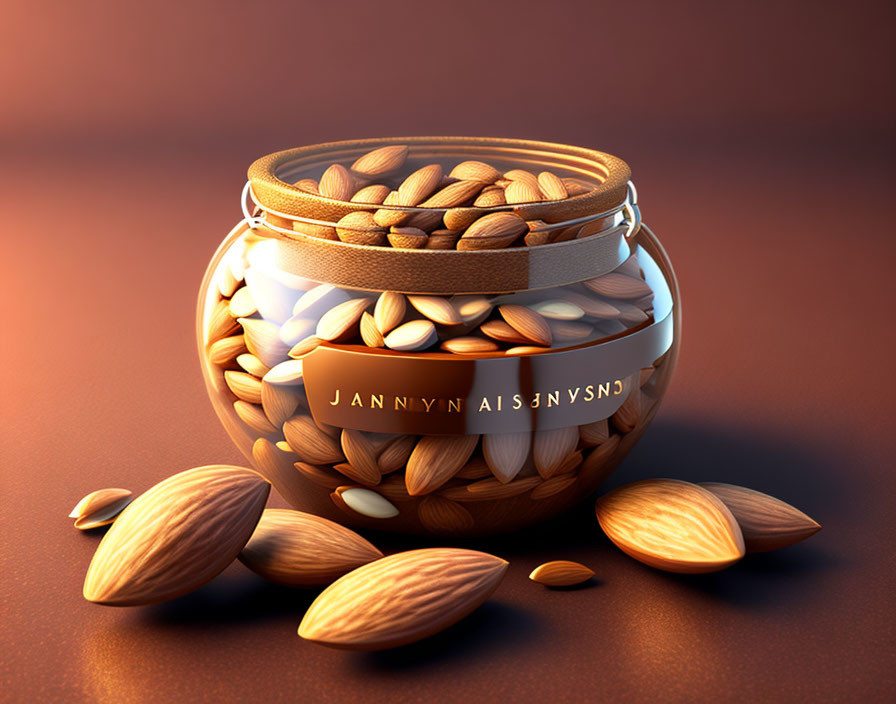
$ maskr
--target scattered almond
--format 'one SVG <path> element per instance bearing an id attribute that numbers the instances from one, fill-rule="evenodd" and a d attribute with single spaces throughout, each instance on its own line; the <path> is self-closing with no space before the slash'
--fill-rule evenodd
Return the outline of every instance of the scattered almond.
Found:
<path id="1" fill-rule="evenodd" d="M 109 488 L 95 491 L 82 498 L 68 516 L 75 519 L 74 526 L 80 530 L 87 530 L 111 524 L 121 512 L 133 499 L 133 493 L 129 490 L 117 488 Z"/>
<path id="2" fill-rule="evenodd" d="M 563 587 L 577 585 L 587 581 L 594 576 L 594 571 L 578 562 L 561 560 L 544 563 L 530 573 L 529 578 L 533 581 L 552 587 Z"/>

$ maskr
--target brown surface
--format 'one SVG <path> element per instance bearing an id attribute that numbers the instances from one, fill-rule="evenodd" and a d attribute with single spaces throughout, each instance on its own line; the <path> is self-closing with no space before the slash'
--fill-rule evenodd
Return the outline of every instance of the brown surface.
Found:
<path id="1" fill-rule="evenodd" d="M 277 93 L 296 79 L 263 66 L 240 37 L 251 36 L 284 50 L 287 37 L 311 43 L 303 56 L 318 57 L 331 29 L 347 10 L 335 3 L 315 16 L 223 3 L 210 23 L 208 7 L 108 6 L 96 17 L 63 2 L 32 18 L 22 3 L 8 11 L 0 65 L 11 82 L 0 124 L 9 139 L 0 168 L 2 319 L 7 332 L 0 347 L 0 514 L 3 530 L 0 624 L 0 699 L 5 701 L 340 700 L 388 701 L 784 700 L 871 701 L 892 698 L 894 689 L 893 432 L 892 321 L 894 246 L 892 73 L 887 62 L 892 10 L 879 3 L 780 5 L 767 16 L 709 2 L 556 16 L 545 42 L 567 66 L 576 58 L 588 73 L 601 68 L 584 42 L 610 52 L 629 48 L 633 24 L 644 48 L 591 84 L 550 81 L 540 63 L 531 78 L 561 100 L 537 100 L 476 51 L 422 53 L 402 78 L 418 101 L 382 102 L 366 124 L 339 83 L 363 57 L 367 77 L 386 65 L 363 41 L 383 11 L 371 4 L 345 39 L 346 63 L 307 66 L 309 91 Z M 313 593 L 270 587 L 237 564 L 205 589 L 168 605 L 123 611 L 87 604 L 80 596 L 81 581 L 98 537 L 78 534 L 65 516 L 79 498 L 95 488 L 118 485 L 141 491 L 170 473 L 200 464 L 241 461 L 205 399 L 192 335 L 195 298 L 205 263 L 238 216 L 238 196 L 247 164 L 259 154 L 287 146 L 356 135 L 411 132 L 512 134 L 585 144 L 621 155 L 632 167 L 646 218 L 670 252 L 683 290 L 685 334 L 680 366 L 656 422 L 610 483 L 654 476 L 741 483 L 791 501 L 824 525 L 805 545 L 751 559 L 717 576 L 675 577 L 638 565 L 601 538 L 588 505 L 564 521 L 480 545 L 512 561 L 508 577 L 488 605 L 454 629 L 416 647 L 375 655 L 331 651 L 301 642 L 294 631 Z M 540 29 L 533 9 L 462 24 L 465 37 L 499 56 Z M 599 581 L 584 589 L 551 592 L 526 580 L 529 570 L 548 559 L 574 559 L 595 568 Z M 424 27 L 401 48 L 440 47 L 461 25 L 460 3 L 419 18 Z M 249 79 L 283 108 L 248 109 Z M 475 109 L 441 112 L 445 95 L 459 95 Z M 371 535 L 388 552 L 413 544 Z M 415 23 L 407 11 L 393 28 Z"/>

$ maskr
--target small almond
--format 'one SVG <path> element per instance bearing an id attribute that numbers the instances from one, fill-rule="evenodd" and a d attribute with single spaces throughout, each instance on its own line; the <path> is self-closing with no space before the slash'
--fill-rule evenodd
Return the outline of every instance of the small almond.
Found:
<path id="1" fill-rule="evenodd" d="M 596 514 L 602 529 L 614 544 L 633 558 L 659 569 L 685 573 L 702 573 L 720 570 L 740 560 L 745 552 L 742 532 L 732 513 L 719 498 L 709 491 L 689 482 L 665 479 L 651 479 L 627 484 L 601 497 L 596 503 Z"/>
<path id="2" fill-rule="evenodd" d="M 405 645 L 435 634 L 462 619 L 486 600 L 497 587 L 506 572 L 507 562 L 491 555 L 476 551 L 451 548 L 430 548 L 394 554 L 361 567 L 339 579 L 322 592 L 308 609 L 299 627 L 299 636 L 323 645 L 343 649 L 376 650 Z"/>
<path id="3" fill-rule="evenodd" d="M 439 230 L 435 230 L 430 234 L 424 247 L 425 249 L 436 250 L 447 250 L 454 249 L 462 232 L 442 229 Z"/>
<path id="4" fill-rule="evenodd" d="M 348 487 L 344 486 L 339 488 L 330 496 L 338 500 L 337 505 L 342 505 L 349 510 L 369 518 L 382 519 L 392 518 L 399 515 L 399 511 L 393 504 L 380 494 L 375 491 L 360 487 Z"/>
<path id="5" fill-rule="evenodd" d="M 820 530 L 821 526 L 808 516 L 789 504 L 769 495 L 743 487 L 721 483 L 701 483 L 700 486 L 714 494 L 728 507 L 740 526 L 747 552 L 764 552 L 783 548 L 806 539 Z"/>
<path id="6" fill-rule="evenodd" d="M 230 335 L 240 328 L 234 319 L 227 300 L 222 300 L 215 306 L 210 315 L 206 330 L 207 339 L 211 342 Z"/>
<path id="7" fill-rule="evenodd" d="M 247 350 L 244 335 L 238 335 L 220 339 L 216 341 L 209 346 L 207 355 L 210 363 L 221 366 L 228 364 Z"/>
<path id="8" fill-rule="evenodd" d="M 80 530 L 86 530 L 111 524 L 125 507 L 133 500 L 133 493 L 128 490 L 117 488 L 109 488 L 95 491 L 82 498 L 68 516 L 75 519 L 74 527 Z"/>
<path id="9" fill-rule="evenodd" d="M 250 539 L 239 555 L 240 561 L 257 574 L 273 582 L 290 586 L 307 586 L 328 584 L 354 569 L 382 557 L 382 553 L 357 533 L 337 523 L 312 514 L 283 509 L 266 509 Z"/>
<path id="10" fill-rule="evenodd" d="M 424 436 L 416 445 L 408 461 L 405 476 L 408 493 L 413 496 L 430 493 L 441 486 L 450 479 L 465 465 L 476 448 L 479 439 L 478 435 L 446 435 L 442 436 Z"/>
<path id="11" fill-rule="evenodd" d="M 390 192 L 390 187 L 380 184 L 373 184 L 362 188 L 356 192 L 351 198 L 351 202 L 369 204 L 382 204 Z"/>
<path id="12" fill-rule="evenodd" d="M 407 226 L 401 227 L 392 227 L 387 235 L 387 239 L 389 243 L 393 248 L 404 249 L 418 249 L 425 248 L 428 241 L 428 236 L 426 232 L 420 228 Z"/>
<path id="13" fill-rule="evenodd" d="M 272 424 L 277 428 L 281 428 L 286 421 L 291 418 L 305 397 L 302 387 L 269 383 L 263 380 L 261 391 L 261 404 L 265 414 Z"/>
<path id="14" fill-rule="evenodd" d="M 404 468 L 417 441 L 416 437 L 412 435 L 400 435 L 386 443 L 380 452 L 377 458 L 377 466 L 382 475 Z"/>
<path id="15" fill-rule="evenodd" d="M 606 441 L 609 437 L 608 419 L 601 419 L 587 424 L 579 425 L 579 435 L 582 443 L 588 447 L 594 447 Z"/>
<path id="16" fill-rule="evenodd" d="M 512 182 L 522 182 L 527 184 L 537 190 L 538 188 L 538 181 L 536 175 L 526 170 L 520 169 L 514 169 L 503 173 L 503 179 Z"/>
<path id="17" fill-rule="evenodd" d="M 384 346 L 383 336 L 377 328 L 373 317 L 370 313 L 365 311 L 362 315 L 360 323 L 360 333 L 362 340 L 367 347 L 379 348 Z"/>
<path id="18" fill-rule="evenodd" d="M 303 364 L 302 360 L 291 359 L 280 363 L 271 368 L 263 377 L 263 381 L 269 384 L 273 384 L 285 386 L 297 386 L 303 384 Z"/>
<path id="19" fill-rule="evenodd" d="M 307 178 L 295 182 L 295 186 L 304 191 L 315 194 L 320 194 L 319 185 L 318 180 Z"/>
<path id="20" fill-rule="evenodd" d="M 489 190 L 485 190 L 478 196 L 474 202 L 474 207 L 485 208 L 495 207 L 504 205 L 507 203 L 503 189 L 491 189 Z"/>
<path id="21" fill-rule="evenodd" d="M 556 495 L 576 483 L 578 476 L 574 474 L 557 474 L 545 480 L 533 489 L 529 497 L 533 500 L 541 500 Z"/>
<path id="22" fill-rule="evenodd" d="M 459 337 L 446 340 L 440 346 L 442 350 L 457 354 L 473 354 L 493 352 L 499 349 L 498 345 L 493 341 L 479 337 Z"/>
<path id="23" fill-rule="evenodd" d="M 241 400 L 238 400 L 233 403 L 234 409 L 239 419 L 255 432 L 264 435 L 270 435 L 278 433 L 278 427 L 273 425 L 266 415 L 261 406 L 246 402 Z"/>
<path id="24" fill-rule="evenodd" d="M 252 297 L 252 295 L 248 287 L 244 286 L 237 290 L 230 300 L 229 307 L 229 311 L 232 316 L 236 318 L 243 317 L 248 317 L 252 315 L 257 311 L 257 307 Z"/>
<path id="25" fill-rule="evenodd" d="M 373 150 L 357 159 L 351 166 L 351 171 L 358 177 L 365 179 L 370 179 L 390 174 L 398 170 L 405 164 L 409 150 L 406 145 L 390 145 Z"/>
<path id="26" fill-rule="evenodd" d="M 545 300 L 528 306 L 533 310 L 546 318 L 553 320 L 574 321 L 584 317 L 585 311 L 580 307 L 571 302 L 562 300 Z"/>
<path id="27" fill-rule="evenodd" d="M 289 347 L 280 337 L 279 326 L 267 320 L 261 320 L 250 318 L 240 318 L 239 321 L 243 328 L 246 348 L 270 368 L 287 359 Z"/>
<path id="28" fill-rule="evenodd" d="M 439 190 L 418 205 L 419 207 L 432 208 L 451 208 L 465 204 L 474 200 L 476 196 L 482 189 L 483 183 L 476 181 L 462 180 L 450 184 Z"/>
<path id="29" fill-rule="evenodd" d="M 481 213 L 478 209 L 466 207 L 454 207 L 447 210 L 442 217 L 445 227 L 452 231 L 463 231 L 476 220 L 480 217 Z"/>
<path id="30" fill-rule="evenodd" d="M 526 344 L 532 342 L 527 338 L 522 335 L 504 321 L 498 320 L 490 320 L 480 326 L 480 331 L 487 336 L 502 342 L 513 344 Z"/>
<path id="31" fill-rule="evenodd" d="M 329 489 L 334 490 L 345 483 L 345 479 L 343 475 L 337 473 L 327 468 L 303 462 L 296 462 L 294 465 L 296 470 L 306 478 L 318 485 Z"/>
<path id="32" fill-rule="evenodd" d="M 311 335 L 297 343 L 288 352 L 289 357 L 299 359 L 318 347 L 323 341 L 323 340 L 315 335 Z"/>
<path id="33" fill-rule="evenodd" d="M 563 587 L 576 585 L 586 582 L 594 576 L 594 571 L 578 562 L 560 560 L 544 563 L 531 572 L 529 576 L 530 580 L 552 587 Z"/>
<path id="34" fill-rule="evenodd" d="M 541 477 L 521 477 L 507 483 L 502 483 L 499 479 L 492 477 L 473 482 L 464 486 L 459 486 L 443 489 L 437 493 L 444 498 L 464 502 L 478 502 L 508 499 L 525 493 L 535 488 L 542 482 Z"/>
<path id="35" fill-rule="evenodd" d="M 539 345 L 551 346 L 552 336 L 550 327 L 544 317 L 530 308 L 518 305 L 509 304 L 498 307 L 499 312 L 507 324 L 528 340 Z"/>

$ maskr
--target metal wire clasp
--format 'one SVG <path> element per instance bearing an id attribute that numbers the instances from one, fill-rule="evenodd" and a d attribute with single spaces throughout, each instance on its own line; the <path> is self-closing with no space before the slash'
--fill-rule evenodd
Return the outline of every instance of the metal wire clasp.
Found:
<path id="1" fill-rule="evenodd" d="M 629 239 L 638 233 L 640 229 L 642 221 L 640 209 L 638 203 L 637 191 L 633 182 L 630 179 L 627 183 L 628 193 L 623 208 L 624 214 L 624 220 L 629 225 L 624 238 Z"/>

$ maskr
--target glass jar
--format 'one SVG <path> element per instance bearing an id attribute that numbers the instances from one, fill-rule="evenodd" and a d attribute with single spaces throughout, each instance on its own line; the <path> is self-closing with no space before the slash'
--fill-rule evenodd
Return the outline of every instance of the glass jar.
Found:
<path id="1" fill-rule="evenodd" d="M 479 535 L 511 530 L 555 516 L 593 492 L 633 447 L 655 415 L 676 363 L 680 340 L 680 307 L 677 283 L 668 258 L 654 234 L 641 222 L 628 166 L 616 157 L 589 149 L 523 140 L 437 137 L 368 140 L 323 144 L 271 154 L 253 163 L 243 195 L 244 219 L 230 232 L 210 262 L 199 296 L 197 330 L 202 370 L 214 408 L 235 444 L 291 505 L 353 526 L 424 534 Z"/>

